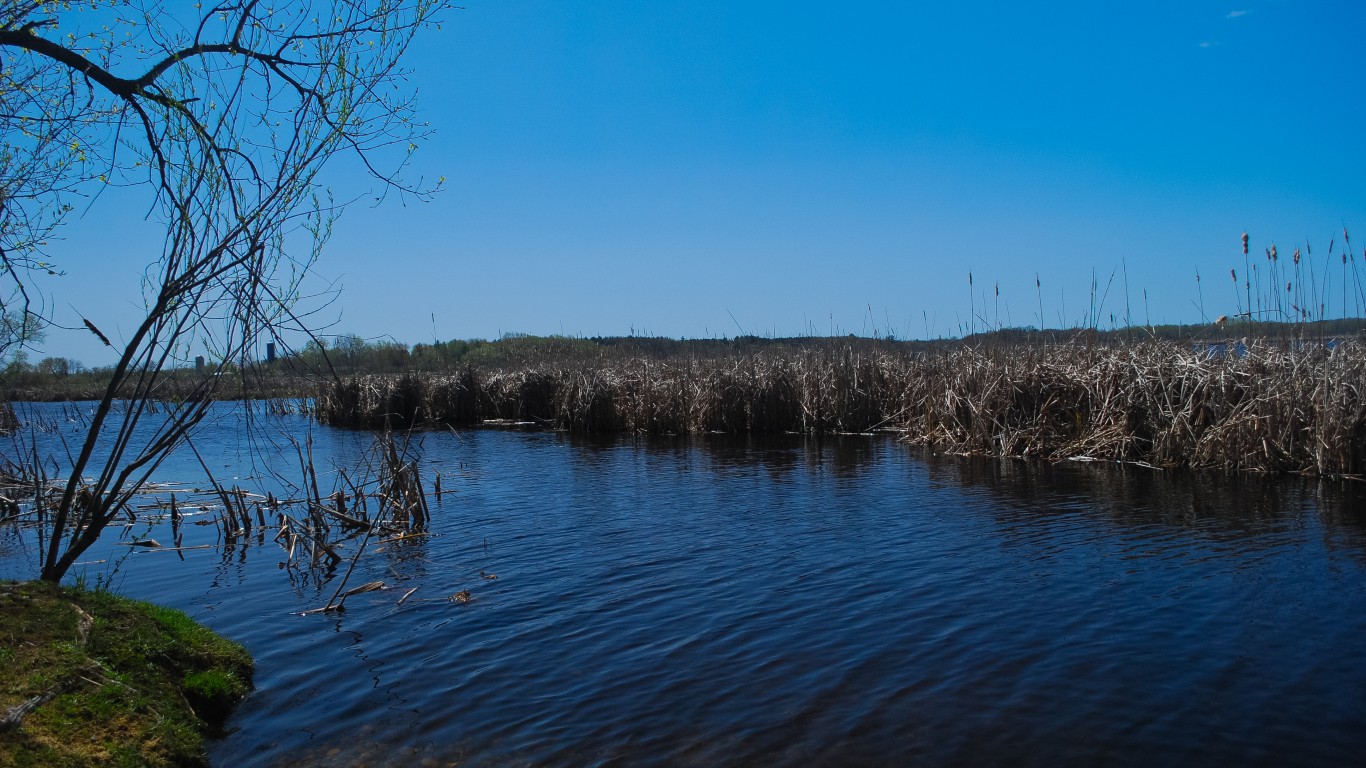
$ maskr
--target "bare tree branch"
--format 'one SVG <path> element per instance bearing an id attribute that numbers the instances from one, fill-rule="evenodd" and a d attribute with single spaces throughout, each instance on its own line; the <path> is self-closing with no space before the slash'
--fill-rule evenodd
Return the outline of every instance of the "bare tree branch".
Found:
<path id="1" fill-rule="evenodd" d="M 301 281 L 316 262 L 339 207 L 320 188 L 320 172 L 338 154 L 352 155 L 380 187 L 424 198 L 433 191 L 406 183 L 403 171 L 428 128 L 419 122 L 400 62 L 415 34 L 434 25 L 447 0 L 339 0 L 271 6 L 259 0 L 220 3 L 182 19 L 160 4 L 103 0 L 54 13 L 50 2 L 0 2 L 0 318 L 22 306 L 25 318 L 47 321 L 30 277 L 40 270 L 60 273 L 44 256 L 46 240 L 73 212 L 72 198 L 92 200 L 104 194 L 145 194 L 152 216 L 166 227 L 160 254 L 143 273 L 145 317 L 119 347 L 119 359 L 70 468 L 58 509 L 50 517 L 41 576 L 58 581 L 170 452 L 183 443 L 204 417 L 219 384 L 213 372 L 249 357 L 259 338 L 274 338 L 278 324 L 301 327 Z M 166 371 L 187 364 L 196 348 L 210 350 L 214 366 L 190 399 L 156 404 L 154 425 L 147 427 Z M 0 352 L 31 337 L 0 322 Z M 79 320 L 99 334 L 89 311 Z"/>

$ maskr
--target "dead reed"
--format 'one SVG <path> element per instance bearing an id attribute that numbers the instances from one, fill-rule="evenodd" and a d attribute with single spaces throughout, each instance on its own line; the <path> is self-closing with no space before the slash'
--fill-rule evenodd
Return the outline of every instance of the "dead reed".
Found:
<path id="1" fill-rule="evenodd" d="M 582 433 L 633 432 L 649 434 L 776 432 L 830 433 L 867 431 L 891 426 L 903 405 L 902 385 L 917 355 L 845 349 L 797 349 L 711 357 L 682 356 L 675 358 L 621 357 L 591 361 L 546 361 L 482 370 L 471 367 L 455 376 L 411 373 L 398 376 L 360 376 L 336 382 L 317 397 L 316 414 L 322 423 L 357 428 L 407 427 L 424 424 L 473 425 L 489 419 L 533 422 L 557 429 Z"/>
<path id="2" fill-rule="evenodd" d="M 1353 340 L 1331 346 L 1252 342 L 1222 349 L 1167 342 L 1149 342 L 1113 347 L 1063 346 L 998 350 L 965 349 L 927 362 L 907 388 L 906 439 L 946 452 L 1053 458 L 1087 458 L 1140 462 L 1164 467 L 1293 472 L 1316 475 L 1359 475 L 1366 465 L 1366 363 L 1362 342 Z"/>
<path id="3" fill-rule="evenodd" d="M 1213 344 L 1155 340 L 1104 345 L 1096 343 L 967 345 L 930 351 L 882 352 L 843 347 L 772 349 L 737 355 L 620 358 L 591 361 L 542 361 L 483 370 L 470 367 L 456 375 L 361 376 L 337 382 L 317 399 L 317 415 L 323 423 L 362 428 L 403 427 L 426 424 L 473 425 L 485 420 L 515 420 L 578 433 L 632 432 L 650 434 L 788 432 L 817 434 L 898 430 L 911 443 L 950 453 L 1059 459 L 1084 458 L 1140 462 L 1156 466 L 1305 473 L 1316 475 L 1360 475 L 1366 470 L 1366 344 L 1356 339 L 1320 344 L 1281 339 Z"/>

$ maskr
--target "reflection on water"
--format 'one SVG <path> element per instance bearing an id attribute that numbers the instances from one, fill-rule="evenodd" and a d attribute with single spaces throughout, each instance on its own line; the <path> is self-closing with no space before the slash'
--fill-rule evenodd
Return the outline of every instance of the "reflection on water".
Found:
<path id="1" fill-rule="evenodd" d="M 1366 675 L 1357 658 L 1366 624 L 1366 507 L 1356 486 L 1295 480 L 1164 473 L 1124 466 L 982 461 L 920 453 L 883 438 L 763 438 L 591 439 L 547 433 L 473 432 L 423 435 L 418 450 L 424 467 L 441 472 L 448 493 L 433 508 L 433 537 L 370 546 L 351 583 L 383 579 L 392 589 L 352 597 L 344 615 L 293 615 L 326 602 L 338 575 L 278 568 L 283 553 L 264 533 L 211 549 L 129 555 L 117 575 L 124 592 L 177 606 L 248 645 L 258 661 L 258 690 L 234 717 L 235 732 L 212 749 L 223 765 L 606 764 L 732 765 L 1349 763 L 1366 747 Z M 251 457 L 239 433 L 224 429 L 198 444 L 217 471 L 268 482 L 278 465 Z M 369 437 L 314 427 L 314 451 L 322 464 L 341 463 L 366 447 Z M 13 575 L 25 553 L 23 536 L 0 532 L 0 575 Z M 269 428 L 298 437 L 304 421 L 269 419 Z M 192 467 L 172 461 L 166 471 L 194 481 Z M 463 588 L 475 597 L 465 605 L 446 599 Z"/>

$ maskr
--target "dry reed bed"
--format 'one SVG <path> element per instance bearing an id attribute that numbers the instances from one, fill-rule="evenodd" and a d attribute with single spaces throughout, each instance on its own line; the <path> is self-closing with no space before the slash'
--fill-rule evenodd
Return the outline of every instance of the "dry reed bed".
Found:
<path id="1" fill-rule="evenodd" d="M 399 376 L 360 376 L 337 382 L 318 396 L 316 413 L 323 423 L 358 428 L 382 428 L 386 421 L 395 427 L 434 422 L 465 426 L 492 419 L 532 421 L 572 432 L 599 433 L 627 431 L 651 434 L 714 432 L 858 432 L 883 427 L 902 407 L 902 383 L 913 363 L 913 356 L 846 351 L 806 350 L 706 358 L 624 358 L 590 361 L 532 363 L 521 367 L 480 370 L 468 368 L 459 375 L 406 374 Z"/>
<path id="2" fill-rule="evenodd" d="M 1212 355 L 1180 343 L 1148 343 L 1102 348 L 1071 346 L 983 350 L 966 349 L 926 362 L 907 385 L 906 437 L 913 442 L 952 452 L 1050 458 L 1090 458 L 1144 462 L 1159 466 L 1294 472 L 1319 475 L 1352 475 L 1360 473 L 1366 460 L 1366 358 L 1360 341 L 1327 348 L 1254 341 L 1242 355 Z"/>
<path id="3" fill-rule="evenodd" d="M 1062 459 L 1084 457 L 1225 470 L 1287 471 L 1321 475 L 1358 475 L 1366 467 L 1366 348 L 1357 340 L 1331 348 L 1254 341 L 1243 354 L 1218 356 L 1179 342 L 1147 342 L 1115 346 L 1086 345 L 965 347 L 937 352 L 880 353 L 847 349 L 771 350 L 732 357 L 604 360 L 593 363 L 539 363 L 513 369 L 466 370 L 459 375 L 362 376 L 338 382 L 319 397 L 317 414 L 324 423 L 361 428 L 436 423 L 468 425 L 489 419 L 533 421 L 570 432 L 635 432 L 651 434 L 777 432 L 827 433 L 896 428 L 910 442 L 953 453 Z"/>

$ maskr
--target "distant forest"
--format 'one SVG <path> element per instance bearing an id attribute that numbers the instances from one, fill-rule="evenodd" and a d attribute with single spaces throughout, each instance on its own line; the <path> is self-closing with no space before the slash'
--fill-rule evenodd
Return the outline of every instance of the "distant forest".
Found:
<path id="1" fill-rule="evenodd" d="M 468 367 L 497 368 L 526 365 L 542 361 L 589 361 L 630 357 L 654 358 L 735 356 L 762 350 L 826 349 L 837 346 L 863 350 L 931 352 L 969 346 L 1047 345 L 1073 343 L 1109 345 L 1154 340 L 1217 344 L 1253 337 L 1325 343 L 1366 332 L 1366 319 L 1352 318 L 1302 323 L 1281 323 L 1234 320 L 1216 324 L 1135 326 L 1116 329 L 1038 330 L 1032 327 L 1003 328 L 952 339 L 902 340 L 892 337 L 835 336 L 767 337 L 747 335 L 726 338 L 686 339 L 646 336 L 578 337 L 509 333 L 496 340 L 467 339 L 409 345 L 390 340 L 368 340 L 353 334 L 319 338 L 298 351 L 285 351 L 270 361 L 262 350 L 262 359 L 229 363 L 224 374 L 240 379 L 241 386 L 224 395 L 264 397 L 299 395 L 304 380 L 365 373 L 448 372 Z M 0 368 L 0 397 L 10 401 L 88 399 L 98 397 L 109 377 L 109 368 L 90 368 L 73 359 L 46 357 L 33 364 L 22 351 Z M 180 389 L 175 383 L 196 375 L 194 364 L 166 372 L 168 397 Z"/>

